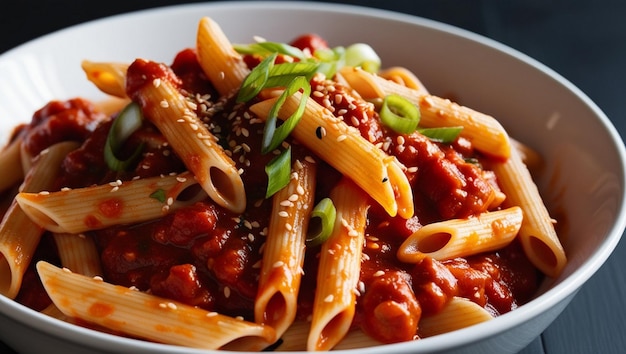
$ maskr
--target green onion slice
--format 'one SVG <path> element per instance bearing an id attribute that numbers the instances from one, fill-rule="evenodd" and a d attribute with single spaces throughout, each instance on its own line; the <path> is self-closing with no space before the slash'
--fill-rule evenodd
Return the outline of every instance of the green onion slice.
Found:
<path id="1" fill-rule="evenodd" d="M 320 64 L 315 62 L 295 62 L 293 63 L 283 63 L 274 65 L 269 71 L 268 78 L 264 86 L 264 88 L 287 86 L 292 80 L 298 76 L 303 76 L 310 80 L 317 71 Z"/>
<path id="2" fill-rule="evenodd" d="M 265 56 L 270 55 L 274 53 L 286 55 L 302 60 L 307 59 L 303 51 L 298 48 L 285 43 L 273 42 L 255 42 L 257 43 L 245 44 L 237 44 L 233 45 L 234 49 L 241 54 L 245 54 Z"/>
<path id="3" fill-rule="evenodd" d="M 373 73 L 377 72 L 380 68 L 381 64 L 381 59 L 375 51 L 370 45 L 363 43 L 356 43 L 347 47 L 345 51 L 345 64 L 349 66 L 356 67 L 360 67 L 364 70 Z"/>
<path id="4" fill-rule="evenodd" d="M 265 86 L 269 76 L 269 73 L 273 66 L 277 53 L 274 53 L 267 57 L 253 69 L 251 71 L 245 79 L 240 88 L 237 98 L 237 102 L 247 102 L 256 96 Z"/>
<path id="5" fill-rule="evenodd" d="M 152 198 L 162 203 L 165 203 L 166 201 L 166 194 L 165 190 L 161 189 L 157 189 L 157 190 L 150 194 L 150 198 Z"/>
<path id="6" fill-rule="evenodd" d="M 293 79 L 281 94 L 270 110 L 264 128 L 262 140 L 262 146 L 261 153 L 265 154 L 277 148 L 282 143 L 295 127 L 302 117 L 306 106 L 306 102 L 311 92 L 309 81 L 305 76 L 298 76 Z M 277 115 L 287 98 L 302 89 L 302 98 L 296 111 L 278 127 L 276 125 L 278 119 Z"/>
<path id="7" fill-rule="evenodd" d="M 270 161 L 265 167 L 265 171 L 268 178 L 268 183 L 265 197 L 268 198 L 284 187 L 289 183 L 291 172 L 291 147 L 288 147 Z"/>
<path id="8" fill-rule="evenodd" d="M 418 132 L 427 137 L 431 140 L 437 142 L 449 144 L 455 141 L 461 132 L 463 128 L 461 125 L 456 127 L 450 127 L 428 128 L 424 128 L 418 129 Z"/>
<path id="9" fill-rule="evenodd" d="M 337 71 L 345 65 L 345 48 L 340 46 L 339 47 L 324 49 L 319 49 L 314 52 L 313 56 L 319 60 L 319 66 L 317 70 L 319 72 L 325 74 L 326 77 L 330 78 L 334 76 Z"/>
<path id="10" fill-rule="evenodd" d="M 391 94 L 385 97 L 382 104 L 379 114 L 383 124 L 394 131 L 401 134 L 409 134 L 414 132 L 417 128 L 420 118 L 420 113 L 418 108 L 412 103 L 406 99 L 400 96 Z"/>
<path id="11" fill-rule="evenodd" d="M 329 198 L 324 198 L 316 205 L 312 211 L 306 238 L 307 245 L 314 246 L 319 245 L 326 241 L 330 236 L 333 230 L 336 218 L 336 209 L 331 199 Z"/>
<path id="12" fill-rule="evenodd" d="M 137 130 L 142 126 L 143 117 L 140 105 L 134 102 L 130 102 L 120 113 L 115 119 L 112 124 L 108 134 L 104 149 L 104 159 L 108 167 L 114 171 L 124 171 L 129 169 L 141 155 L 144 143 L 140 144 L 128 159 L 124 160 L 117 159 L 116 155 L 122 147 L 125 141 Z"/>

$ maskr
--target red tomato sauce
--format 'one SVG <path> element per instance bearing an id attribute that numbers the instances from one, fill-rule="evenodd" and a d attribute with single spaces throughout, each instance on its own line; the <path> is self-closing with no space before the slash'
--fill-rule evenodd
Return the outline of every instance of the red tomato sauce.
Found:
<path id="1" fill-rule="evenodd" d="M 439 312 L 453 296 L 466 297 L 497 315 L 514 309 L 532 297 L 541 279 L 539 274 L 526 258 L 519 245 L 514 243 L 500 251 L 446 261 L 427 258 L 416 264 L 403 264 L 396 259 L 396 252 L 402 241 L 423 225 L 442 219 L 467 217 L 486 210 L 492 198 L 491 181 L 476 164 L 466 162 L 468 157 L 479 158 L 466 140 L 448 145 L 434 143 L 417 134 L 401 138 L 381 126 L 372 105 L 363 103 L 338 84 L 317 78 L 311 81 L 312 89 L 323 94 L 310 96 L 342 117 L 372 143 L 380 145 L 406 165 L 417 167 L 407 172 L 414 195 L 416 215 L 408 220 L 389 216 L 373 201 L 369 213 L 354 324 L 383 343 L 418 339 L 419 318 Z M 198 103 L 197 113 L 230 152 L 238 168 L 243 169 L 242 178 L 246 187 L 248 207 L 243 215 L 236 215 L 207 200 L 174 212 L 158 220 L 130 226 L 125 225 L 91 232 L 99 248 L 106 281 L 138 289 L 203 308 L 252 320 L 263 246 L 271 211 L 271 201 L 264 198 L 267 181 L 263 168 L 273 156 L 260 154 L 260 142 L 263 125 L 245 116 L 251 114 L 244 105 L 231 100 L 216 101 L 216 92 L 202 73 L 193 50 L 182 50 L 171 66 L 138 61 L 130 66 L 127 89 L 130 97 L 149 78 L 168 80 Z M 124 150 L 132 152 L 142 142 L 147 143 L 142 158 L 131 171 L 111 172 L 103 160 L 103 149 L 112 120 L 97 113 L 84 99 L 53 103 L 36 113 L 30 127 L 24 130 L 30 151 L 37 152 L 62 139 L 77 139 L 82 146 L 68 155 L 63 163 L 64 173 L 57 186 L 71 188 L 185 171 L 185 166 L 160 134 L 148 121 L 126 143 Z M 308 248 L 299 302 L 298 317 L 304 319 L 310 316 L 315 288 L 318 248 Z M 46 307 L 46 297 L 31 268 L 17 301 L 36 309 Z M 339 173 L 319 160 L 316 196 L 319 200 L 326 196 L 340 177 Z M 54 243 L 44 236 L 35 259 L 48 259 L 56 264 Z M 297 39 L 294 43 L 310 50 L 327 46 L 320 38 L 310 36 Z M 112 198 L 99 207 L 109 216 L 119 215 L 123 207 Z M 299 144 L 293 144 L 295 159 L 312 154 Z M 248 65 L 254 65 L 255 59 L 247 56 Z"/>

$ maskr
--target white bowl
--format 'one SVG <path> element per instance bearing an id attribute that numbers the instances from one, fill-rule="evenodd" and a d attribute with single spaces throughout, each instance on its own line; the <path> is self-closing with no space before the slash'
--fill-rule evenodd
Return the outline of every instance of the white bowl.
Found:
<path id="1" fill-rule="evenodd" d="M 578 290 L 608 258 L 621 237 L 625 224 L 625 153 L 623 144 L 609 120 L 593 102 L 569 82 L 545 66 L 510 48 L 485 38 L 451 26 L 413 16 L 353 6 L 295 2 L 218 2 L 156 9 L 107 18 L 59 31 L 18 47 L 0 56 L 0 142 L 5 141 L 14 124 L 30 120 L 31 113 L 51 99 L 78 96 L 97 98 L 102 95 L 85 79 L 80 67 L 80 60 L 129 61 L 139 56 L 170 63 L 177 50 L 194 45 L 197 22 L 204 15 L 214 17 L 233 42 L 249 42 L 254 34 L 276 41 L 288 41 L 298 33 L 315 32 L 330 40 L 331 45 L 367 42 L 382 56 L 384 66 L 405 66 L 415 71 L 432 93 L 443 95 L 453 94 L 462 104 L 497 117 L 514 137 L 536 149 L 547 159 L 547 169 L 538 181 L 550 208 L 565 216 L 566 230 L 561 236 L 569 261 L 560 277 L 545 281 L 535 299 L 518 309 L 490 321 L 461 330 L 417 341 L 373 348 L 359 349 L 357 353 L 470 353 L 513 353 L 523 348 L 540 334 L 564 309 Z M 60 352 L 208 353 L 203 351 L 151 343 L 107 335 L 61 322 L 27 309 L 0 296 L 0 338 L 21 352 L 46 352 L 52 348 Z"/>

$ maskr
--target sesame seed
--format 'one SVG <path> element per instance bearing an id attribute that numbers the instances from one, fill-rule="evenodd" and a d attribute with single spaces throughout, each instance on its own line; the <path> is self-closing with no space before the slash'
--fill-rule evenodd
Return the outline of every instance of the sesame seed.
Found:
<path id="1" fill-rule="evenodd" d="M 168 108 L 169 107 L 169 103 L 165 100 L 163 100 L 159 103 L 160 107 L 164 108 Z"/>
<path id="2" fill-rule="evenodd" d="M 224 296 L 227 298 L 229 298 L 231 294 L 231 289 L 227 286 L 225 286 L 223 290 Z"/>
<path id="3" fill-rule="evenodd" d="M 372 275 L 375 277 L 379 277 L 384 275 L 386 273 L 383 270 L 379 270 L 377 271 Z"/>
<path id="4" fill-rule="evenodd" d="M 93 279 L 97 281 L 101 281 L 102 283 L 103 279 L 102 276 L 95 275 L 97 276 L 93 276 Z"/>
<path id="5" fill-rule="evenodd" d="M 284 266 L 284 262 L 282 261 L 278 261 L 273 264 L 273 268 L 278 268 Z"/>
<path id="6" fill-rule="evenodd" d="M 157 88 L 160 87 L 161 83 L 161 82 L 160 78 L 155 78 L 152 82 L 153 86 Z"/>
<path id="7" fill-rule="evenodd" d="M 338 141 L 336 142 L 341 142 L 345 140 L 346 138 L 347 140 L 347 136 L 343 134 L 341 135 L 339 135 L 336 140 Z"/>
<path id="8" fill-rule="evenodd" d="M 180 177 L 180 176 L 176 178 L 177 181 L 181 183 L 183 183 L 187 181 L 188 180 L 184 177 Z"/>
<path id="9" fill-rule="evenodd" d="M 329 294 L 324 300 L 324 302 L 331 303 L 329 302 L 333 302 L 334 298 L 334 295 L 333 294 Z"/>
<path id="10" fill-rule="evenodd" d="M 289 213 L 285 211 L 281 211 L 277 214 L 281 217 L 289 217 Z"/>

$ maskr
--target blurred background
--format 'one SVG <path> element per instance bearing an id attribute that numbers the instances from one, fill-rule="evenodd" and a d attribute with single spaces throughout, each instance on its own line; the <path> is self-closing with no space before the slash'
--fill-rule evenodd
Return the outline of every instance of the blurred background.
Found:
<path id="1" fill-rule="evenodd" d="M 444 22 L 497 40 L 541 62 L 566 78 L 588 95 L 607 115 L 623 136 L 626 136 L 626 25 L 626 1 L 620 0 L 422 0 L 370 0 L 366 1 L 334 1 L 341 3 L 372 7 L 401 12 Z M 626 242 L 622 241 L 608 262 L 583 288 L 557 321 L 521 353 L 626 353 L 626 291 Z M 34 0 L 12 1 L 9 11 L 5 0 L 0 11 L 0 54 L 29 40 L 66 27 L 94 19 L 147 8 L 200 1 L 136 0 L 110 0 L 103 2 L 93 2 L 81 0 Z"/>

